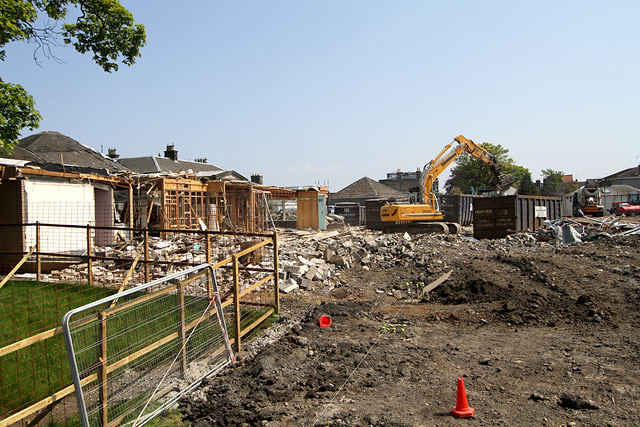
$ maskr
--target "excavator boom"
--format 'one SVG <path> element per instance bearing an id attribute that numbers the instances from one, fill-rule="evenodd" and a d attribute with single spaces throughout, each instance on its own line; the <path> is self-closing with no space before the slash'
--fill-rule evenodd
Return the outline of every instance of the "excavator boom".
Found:
<path id="1" fill-rule="evenodd" d="M 494 177 L 492 184 L 497 190 L 501 191 L 513 182 L 513 178 L 501 172 L 501 165 L 497 159 L 480 146 L 476 144 L 471 140 L 459 135 L 453 139 L 458 144 L 452 148 L 453 142 L 449 144 L 432 160 L 424 166 L 420 182 L 421 203 L 413 204 L 389 204 L 382 206 L 380 214 L 382 223 L 399 224 L 419 223 L 441 221 L 445 218 L 439 210 L 438 201 L 432 190 L 435 180 L 460 154 L 467 153 L 488 165 L 492 170 Z M 447 227 L 450 231 L 457 228 L 453 226 L 446 227 L 442 226 L 443 232 Z"/>

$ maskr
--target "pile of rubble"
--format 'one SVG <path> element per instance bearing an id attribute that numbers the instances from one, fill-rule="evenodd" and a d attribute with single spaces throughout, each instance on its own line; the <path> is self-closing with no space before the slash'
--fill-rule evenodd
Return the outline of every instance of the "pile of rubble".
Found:
<path id="1" fill-rule="evenodd" d="M 347 285 L 340 278 L 341 270 L 358 266 L 364 270 L 369 270 L 372 264 L 383 267 L 390 267 L 410 262 L 425 266 L 432 264 L 430 271 L 441 272 L 445 267 L 442 260 L 437 259 L 437 246 L 445 244 L 450 245 L 456 242 L 472 243 L 459 236 L 393 234 L 384 234 L 379 231 L 365 230 L 361 228 L 352 228 L 341 233 L 335 231 L 323 232 L 308 236 L 285 236 L 281 238 L 280 251 L 280 290 L 286 293 L 309 290 L 317 287 L 326 292 L 336 287 Z"/>
<path id="2" fill-rule="evenodd" d="M 149 250 L 148 259 L 153 262 L 149 270 L 151 280 L 167 276 L 189 265 L 205 263 L 206 257 L 204 237 L 186 234 L 177 234 L 167 240 L 156 237 L 149 237 Z M 142 238 L 138 238 L 119 245 L 96 247 L 94 255 L 99 258 L 108 258 L 104 260 L 97 259 L 92 262 L 92 273 L 95 282 L 108 287 L 119 287 L 128 273 L 133 261 L 137 258 L 142 261 L 145 257 L 140 253 L 143 249 Z M 235 236 L 220 235 L 211 240 L 210 258 L 213 263 L 220 261 L 239 251 L 244 241 Z M 55 270 L 44 278 L 53 281 L 60 281 L 69 283 L 84 282 L 88 277 L 88 263 L 78 263 L 61 270 Z M 139 284 L 145 282 L 143 262 L 139 262 L 129 280 L 129 284 Z M 80 255 L 86 256 L 86 253 Z"/>
<path id="3" fill-rule="evenodd" d="M 571 244 L 580 243 L 605 237 L 611 237 L 615 235 L 625 236 L 635 234 L 640 234 L 640 224 L 632 222 L 622 221 L 623 217 L 615 215 L 601 219 L 596 218 L 580 219 L 561 218 L 553 221 L 545 221 L 545 227 L 537 232 L 537 239 L 545 241 L 554 240 L 558 244 Z"/>
<path id="4" fill-rule="evenodd" d="M 575 219 L 563 218 L 553 221 L 546 221 L 545 226 L 537 231 L 513 234 L 501 239 L 479 241 L 467 235 L 428 235 L 388 234 L 359 227 L 347 227 L 343 229 L 320 232 L 298 230 L 280 234 L 280 263 L 279 276 L 280 290 L 285 293 L 318 290 L 327 292 L 336 287 L 346 285 L 341 279 L 341 270 L 359 266 L 364 270 L 369 270 L 372 264 L 382 268 L 395 266 L 410 261 L 436 274 L 444 271 L 446 260 L 440 259 L 437 248 L 442 245 L 467 251 L 486 249 L 496 249 L 507 252 L 510 247 L 558 246 L 582 243 L 600 238 L 636 234 L 640 234 L 640 223 L 622 221 L 619 216 L 600 219 Z M 156 262 L 150 267 L 150 279 L 154 279 L 166 276 L 190 264 L 206 263 L 205 245 L 201 236 L 179 234 L 167 240 L 154 237 L 149 238 L 149 260 Z M 110 259 L 93 261 L 93 275 L 96 282 L 108 286 L 119 287 L 128 273 L 132 262 L 142 249 L 142 243 L 139 239 L 117 246 L 96 248 L 94 255 Z M 212 262 L 217 262 L 244 248 L 250 242 L 240 241 L 237 236 L 217 236 L 210 246 Z M 68 282 L 87 281 L 88 265 L 82 262 L 51 273 L 48 280 Z M 140 262 L 129 281 L 132 285 L 144 282 L 144 269 Z M 269 268 L 270 263 L 252 260 L 247 267 L 258 267 Z M 249 271 L 243 274 L 253 274 Z"/>

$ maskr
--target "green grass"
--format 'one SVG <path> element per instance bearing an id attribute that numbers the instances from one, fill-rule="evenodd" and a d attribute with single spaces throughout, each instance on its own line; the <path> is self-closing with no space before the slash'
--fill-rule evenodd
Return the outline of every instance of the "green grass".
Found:
<path id="1" fill-rule="evenodd" d="M 59 326 L 63 315 L 69 310 L 104 297 L 116 291 L 84 285 L 56 284 L 32 282 L 8 282 L 0 291 L 0 346 L 4 346 L 40 332 Z M 72 383 L 63 336 L 59 335 L 0 358 L 0 415 L 8 414 L 38 401 Z M 109 317 L 107 322 L 108 350 L 107 359 L 112 363 L 145 348 L 152 343 L 177 331 L 178 315 L 176 310 L 177 298 L 175 294 L 165 294 L 129 310 L 125 310 Z M 79 328 L 71 326 L 79 368 L 96 371 L 98 328 L 97 322 L 90 327 Z M 174 339 L 124 367 L 109 374 L 113 378 L 124 370 L 129 369 L 144 375 L 145 371 L 169 364 L 181 346 L 180 340 Z M 220 329 L 215 316 L 201 323 L 191 337 L 187 346 L 190 360 L 211 351 L 208 345 L 212 335 L 218 336 Z M 185 301 L 185 324 L 198 320 L 209 303 L 206 299 L 186 296 Z M 267 311 L 268 307 L 243 306 L 240 311 L 243 329 Z M 278 319 L 275 313 L 242 340 L 249 340 Z M 235 335 L 231 312 L 227 311 L 227 324 L 230 339 Z M 154 426 L 175 425 L 178 419 L 170 415 L 166 424 L 154 420 Z M 117 410 L 126 410 L 136 405 L 137 399 L 132 399 Z M 95 312 L 75 316 L 72 321 L 84 316 L 95 319 Z"/>
<path id="2" fill-rule="evenodd" d="M 114 291 L 85 285 L 58 283 L 54 284 L 28 281 L 9 281 L 0 291 L 0 346 L 4 346 L 61 325 L 62 316 L 69 310 L 105 296 Z M 64 341 L 61 334 L 7 355 L 0 358 L 0 414 L 5 414 L 26 406 L 43 398 L 71 383 Z"/>

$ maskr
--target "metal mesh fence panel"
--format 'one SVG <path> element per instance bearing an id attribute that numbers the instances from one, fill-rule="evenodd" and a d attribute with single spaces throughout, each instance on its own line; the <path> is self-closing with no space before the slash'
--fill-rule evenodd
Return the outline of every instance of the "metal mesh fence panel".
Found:
<path id="1" fill-rule="evenodd" d="M 22 420 L 22 424 L 38 419 L 51 423 L 57 423 L 76 415 L 78 410 L 73 395 L 73 386 L 60 325 L 62 315 L 72 309 L 203 263 L 208 263 L 215 267 L 215 274 L 226 313 L 232 319 L 228 322 L 231 338 L 235 340 L 235 316 L 233 255 L 250 250 L 237 258 L 241 339 L 249 339 L 247 329 L 270 310 L 277 307 L 275 280 L 268 280 L 251 289 L 256 284 L 273 274 L 276 234 L 226 233 L 196 230 L 136 230 L 127 228 L 45 223 L 26 223 L 22 224 L 0 224 L 0 267 L 6 275 L 24 257 L 24 262 L 17 271 L 0 289 L 0 427 Z M 52 248 L 70 248 L 64 244 L 66 239 L 74 239 L 80 245 L 81 235 L 84 248 L 45 253 L 43 241 L 53 242 Z M 99 234 L 105 231 L 115 236 L 112 244 L 101 244 Z M 25 245 L 26 234 L 36 236 L 32 246 Z"/>
<path id="2" fill-rule="evenodd" d="M 84 425 L 99 426 L 110 424 L 128 424 L 142 425 L 199 383 L 205 377 L 221 369 L 233 359 L 227 334 L 221 302 L 213 270 L 209 265 L 202 265 L 172 275 L 70 311 L 64 317 L 63 326 L 72 373 L 77 392 L 80 417 Z"/>

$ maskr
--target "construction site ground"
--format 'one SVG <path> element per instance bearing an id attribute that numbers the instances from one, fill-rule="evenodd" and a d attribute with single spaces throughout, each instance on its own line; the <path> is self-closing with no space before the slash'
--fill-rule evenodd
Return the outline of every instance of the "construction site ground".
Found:
<path id="1" fill-rule="evenodd" d="M 196 426 L 424 426 L 479 425 L 603 426 L 640 425 L 640 236 L 608 237 L 568 247 L 526 240 L 473 241 L 457 236 L 412 236 L 411 248 L 377 262 L 340 269 L 337 284 L 282 297 L 280 320 L 238 355 L 240 360 L 180 403 L 183 418 Z M 464 378 L 469 405 L 476 409 L 472 419 L 456 419 L 449 414 L 456 401 L 456 378 Z M 451 275 L 432 291 L 424 295 L 424 287 L 451 271 Z M 329 328 L 319 328 L 317 320 L 324 313 L 334 321 Z"/>

